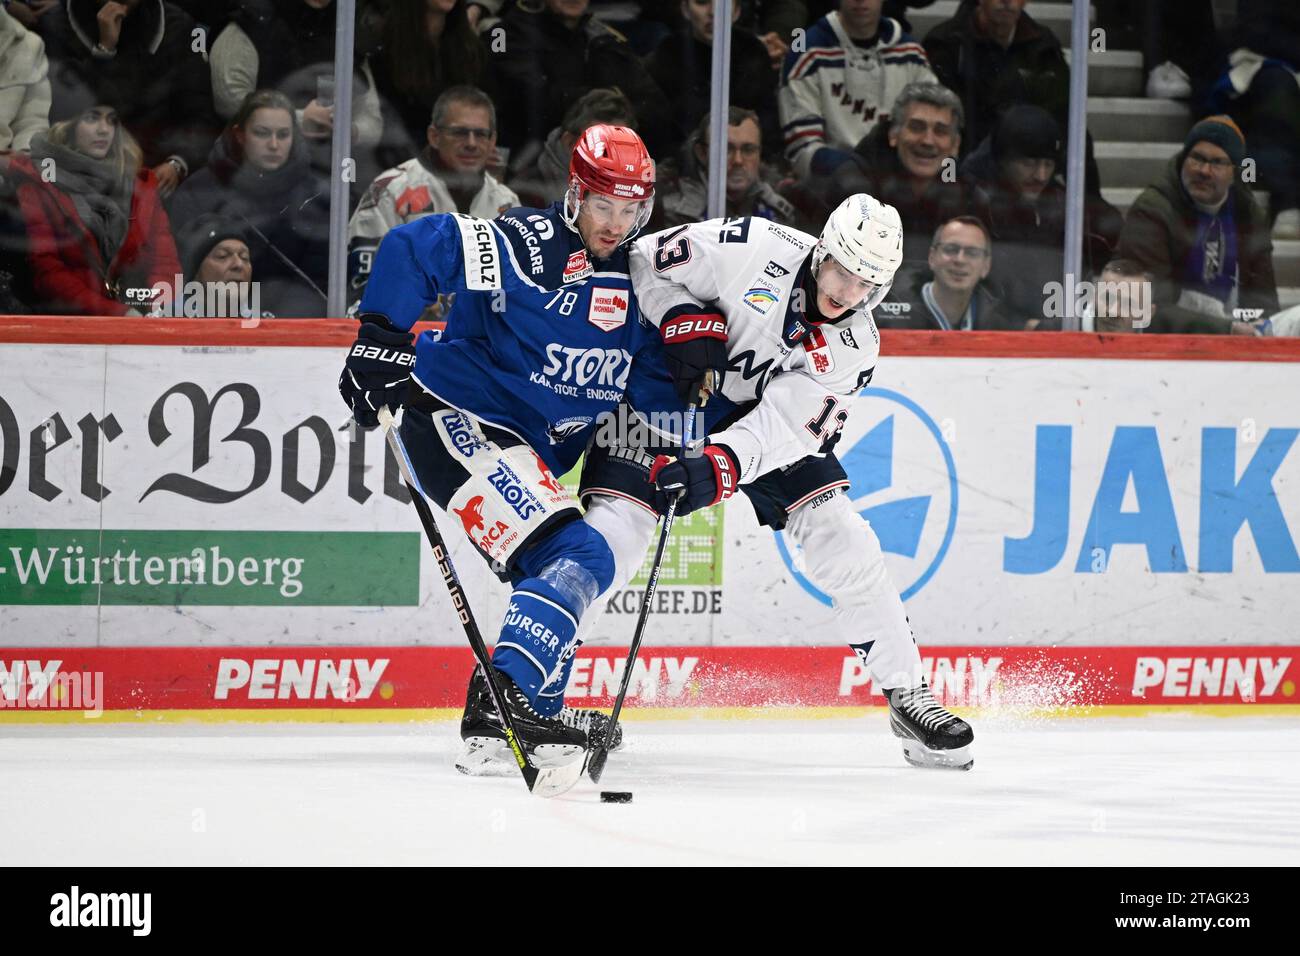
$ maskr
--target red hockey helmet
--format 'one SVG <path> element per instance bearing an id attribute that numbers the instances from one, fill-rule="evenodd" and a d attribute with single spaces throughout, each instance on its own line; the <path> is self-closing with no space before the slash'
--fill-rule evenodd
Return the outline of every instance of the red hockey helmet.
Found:
<path id="1" fill-rule="evenodd" d="M 564 202 L 564 219 L 575 231 L 581 204 L 589 192 L 620 200 L 632 200 L 640 204 L 634 225 L 622 241 L 630 240 L 644 227 L 650 216 L 653 206 L 655 183 L 655 165 L 640 137 L 631 128 L 598 123 L 586 129 L 575 144 L 571 155 L 568 186 Z"/>

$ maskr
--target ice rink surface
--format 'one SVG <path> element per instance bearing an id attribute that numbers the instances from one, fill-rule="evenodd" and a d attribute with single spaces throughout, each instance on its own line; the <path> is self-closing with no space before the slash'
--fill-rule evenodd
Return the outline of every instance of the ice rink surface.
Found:
<path id="1" fill-rule="evenodd" d="M 589 779 L 559 799 L 533 798 L 517 776 L 470 779 L 451 768 L 459 743 L 454 721 L 409 725 L 111 725 L 11 726 L 0 728 L 0 843 L 6 863 L 24 865 L 254 864 L 867 864 L 1295 864 L 1300 854 L 1300 720 L 1292 717 L 1177 717 L 974 720 L 976 765 L 969 773 L 907 767 L 881 713 L 853 719 L 636 721 L 627 725 L 628 745 L 610 758 L 600 789 L 634 791 L 631 805 L 601 804 Z"/>

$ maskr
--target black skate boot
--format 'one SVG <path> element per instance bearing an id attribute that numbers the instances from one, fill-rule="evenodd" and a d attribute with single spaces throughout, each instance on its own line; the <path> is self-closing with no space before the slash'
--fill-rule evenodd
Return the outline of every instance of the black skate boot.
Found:
<path id="1" fill-rule="evenodd" d="M 595 709 L 581 708 L 572 708 L 565 706 L 561 710 L 557 718 L 569 727 L 583 731 L 587 735 L 589 744 L 606 739 L 611 721 L 609 715 Z M 613 740 L 607 746 L 608 751 L 614 751 L 620 748 L 623 740 L 623 730 L 621 722 L 614 730 Z"/>
<path id="2" fill-rule="evenodd" d="M 463 750 L 455 765 L 458 770 L 468 775 L 503 775 L 517 772 L 516 765 L 481 668 L 476 667 L 471 677 L 461 727 Z M 514 726 L 532 763 L 539 768 L 564 762 L 587 747 L 587 735 L 584 730 L 568 725 L 558 718 L 547 718 L 540 715 L 506 674 L 498 671 L 496 675 Z"/>
<path id="3" fill-rule="evenodd" d="M 889 707 L 890 726 L 894 735 L 902 739 L 904 757 L 912 766 L 967 770 L 972 769 L 974 761 L 970 749 L 973 742 L 973 731 L 969 724 L 948 711 L 935 700 L 927 684 L 923 682 L 918 688 L 899 688 L 885 691 Z"/>

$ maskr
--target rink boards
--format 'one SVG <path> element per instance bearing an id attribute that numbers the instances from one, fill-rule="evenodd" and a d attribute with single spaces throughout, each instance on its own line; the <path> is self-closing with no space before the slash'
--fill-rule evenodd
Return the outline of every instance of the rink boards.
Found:
<path id="1" fill-rule="evenodd" d="M 326 720 L 406 720 L 459 713 L 473 659 L 466 647 L 301 647 L 218 648 L 7 648 L 0 659 L 0 721 L 197 719 Z M 950 706 L 1006 714 L 1115 714 L 1188 709 L 1233 714 L 1300 713 L 1300 647 L 1254 646 L 1228 650 L 1197 647 L 986 648 L 964 646 L 922 650 L 925 673 L 937 696 Z M 883 706 L 883 698 L 855 655 L 839 648 L 745 647 L 694 647 L 647 648 L 634 664 L 627 705 L 644 716 L 685 717 L 701 709 L 753 715 L 843 715 L 846 708 Z M 566 696 L 571 706 L 611 706 L 627 666 L 624 652 L 584 648 L 578 654 Z"/>
<path id="2" fill-rule="evenodd" d="M 107 712 L 258 714 L 272 710 L 338 715 L 420 713 L 459 706 L 469 656 L 379 433 L 350 433 L 335 387 L 341 355 L 355 329 L 350 322 L 150 322 L 0 319 L 0 683 L 10 716 L 34 689 L 27 661 L 103 675 Z M 886 333 L 875 379 L 857 400 L 836 450 L 852 479 L 851 499 L 876 530 L 925 657 L 966 706 L 1101 707 L 1292 707 L 1300 614 L 1296 529 L 1300 527 L 1300 410 L 1296 342 L 1188 337 Z M 825 596 L 807 579 L 784 537 L 758 525 L 740 495 L 718 510 L 691 516 L 676 528 L 642 659 L 654 696 L 636 698 L 642 709 L 869 706 L 880 699 L 852 675 Z M 569 687 L 575 701 L 603 700 L 636 616 L 637 581 L 607 607 Z M 502 615 L 506 596 L 453 522 L 446 533 L 480 621 Z"/>

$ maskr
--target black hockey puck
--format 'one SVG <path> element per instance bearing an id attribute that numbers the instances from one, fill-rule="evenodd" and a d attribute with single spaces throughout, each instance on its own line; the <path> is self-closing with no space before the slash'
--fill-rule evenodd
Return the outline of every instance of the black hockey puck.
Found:
<path id="1" fill-rule="evenodd" d="M 630 792 L 606 791 L 600 791 L 600 798 L 601 802 L 610 803 L 628 803 L 632 802 L 633 794 Z"/>

